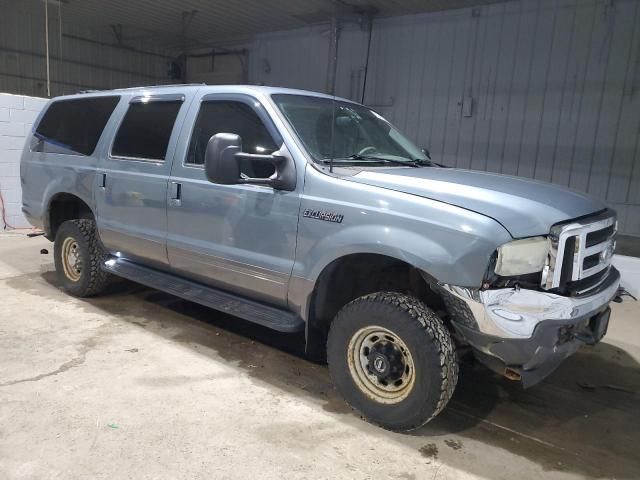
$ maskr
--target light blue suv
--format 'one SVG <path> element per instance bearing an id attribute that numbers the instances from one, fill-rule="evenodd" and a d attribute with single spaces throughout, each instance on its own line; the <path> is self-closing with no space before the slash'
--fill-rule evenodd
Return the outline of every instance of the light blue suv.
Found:
<path id="1" fill-rule="evenodd" d="M 620 276 L 611 265 L 616 229 L 615 213 L 596 200 L 564 188 L 520 178 L 448 168 L 439 165 L 376 112 L 357 103 L 317 93 L 267 87 L 183 85 L 94 92 L 52 99 L 35 124 L 22 156 L 23 212 L 55 242 L 55 262 L 59 280 L 68 292 L 80 297 L 98 294 L 112 275 L 124 277 L 282 332 L 305 331 L 307 354 L 327 361 L 334 384 L 350 404 L 371 421 L 389 429 L 410 430 L 426 423 L 446 407 L 458 378 L 458 352 L 469 352 L 493 370 L 528 387 L 543 379 L 582 344 L 595 344 L 606 332 L 610 310 L 607 304 L 618 294 Z"/>

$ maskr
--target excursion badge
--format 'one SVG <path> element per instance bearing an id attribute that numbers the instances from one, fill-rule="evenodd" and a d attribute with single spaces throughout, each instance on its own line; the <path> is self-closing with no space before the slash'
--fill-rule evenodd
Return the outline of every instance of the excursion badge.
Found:
<path id="1" fill-rule="evenodd" d="M 303 213 L 303 217 L 305 217 L 324 221 L 336 223 L 342 223 L 344 216 L 340 214 L 334 212 L 319 210 L 305 209 Z"/>

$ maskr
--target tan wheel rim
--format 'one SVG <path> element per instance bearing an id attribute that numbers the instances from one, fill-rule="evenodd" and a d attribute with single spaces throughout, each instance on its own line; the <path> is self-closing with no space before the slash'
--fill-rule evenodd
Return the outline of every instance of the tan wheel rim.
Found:
<path id="1" fill-rule="evenodd" d="M 352 337 L 348 346 L 348 364 L 351 376 L 360 390 L 371 399 L 382 404 L 392 404 L 402 402 L 411 392 L 415 383 L 415 368 L 411 352 L 399 336 L 390 330 L 379 326 L 368 326 L 357 331 Z"/>
<path id="2" fill-rule="evenodd" d="M 65 276 L 71 281 L 76 282 L 80 280 L 82 273 L 82 261 L 80 255 L 79 247 L 76 240 L 71 237 L 67 237 L 63 242 L 61 250 L 61 260 Z"/>

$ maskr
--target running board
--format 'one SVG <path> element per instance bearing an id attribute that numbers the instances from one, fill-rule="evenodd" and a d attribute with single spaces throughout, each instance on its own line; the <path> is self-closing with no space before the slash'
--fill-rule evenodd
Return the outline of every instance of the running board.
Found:
<path id="1" fill-rule="evenodd" d="M 113 274 L 144 285 L 220 311 L 269 328 L 281 332 L 291 333 L 304 330 L 304 323 L 302 319 L 293 313 L 209 287 L 121 259 L 111 258 L 103 264 L 102 269 Z"/>

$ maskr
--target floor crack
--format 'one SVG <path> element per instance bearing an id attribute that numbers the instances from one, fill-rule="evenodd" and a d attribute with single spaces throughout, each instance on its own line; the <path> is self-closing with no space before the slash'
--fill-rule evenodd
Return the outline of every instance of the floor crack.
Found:
<path id="1" fill-rule="evenodd" d="M 87 352 L 95 345 L 95 341 L 92 338 L 82 342 L 82 347 L 78 355 L 72 359 L 64 363 L 54 370 L 53 371 L 22 379 L 0 383 L 0 387 L 11 386 L 17 384 L 29 382 L 36 382 L 47 377 L 54 376 L 64 372 L 70 369 L 78 366 L 84 363 L 86 358 Z"/>

